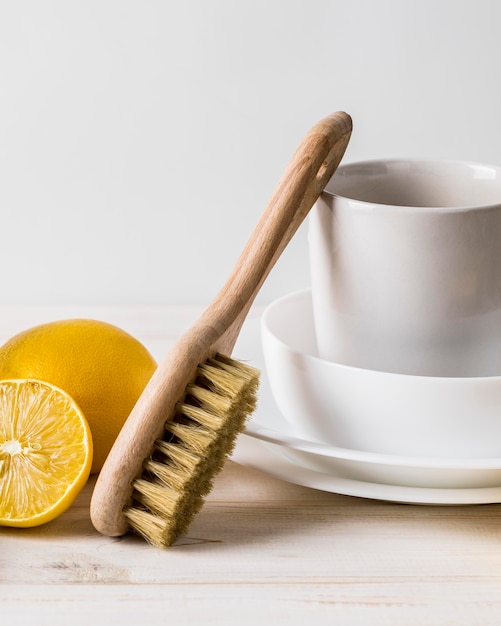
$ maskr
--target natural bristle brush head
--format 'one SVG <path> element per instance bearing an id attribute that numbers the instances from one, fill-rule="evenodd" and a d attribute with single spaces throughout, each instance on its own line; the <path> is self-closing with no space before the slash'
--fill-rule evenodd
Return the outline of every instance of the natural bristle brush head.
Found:
<path id="1" fill-rule="evenodd" d="M 256 408 L 259 377 L 259 371 L 255 368 L 219 354 L 199 365 L 195 382 L 187 385 L 185 400 L 177 403 L 175 416 L 165 424 L 163 437 L 155 442 L 151 456 L 144 462 L 143 476 L 133 482 L 132 505 L 125 509 L 125 515 L 132 529 L 157 547 L 168 547 L 187 529 L 194 515 L 199 511 L 205 497 L 212 487 L 213 478 L 221 469 L 228 455 L 232 452 L 237 435 L 243 430 L 247 418 Z"/>
<path id="2" fill-rule="evenodd" d="M 259 374 L 256 369 L 230 358 L 242 324 L 264 280 L 334 173 L 348 144 L 352 128 L 350 115 L 339 111 L 323 119 L 312 128 L 296 151 L 231 274 L 208 308 L 171 348 L 151 378 L 119 434 L 97 479 L 91 502 L 91 519 L 96 529 L 104 535 L 118 536 L 133 530 L 155 546 L 168 547 L 185 531 L 212 486 L 213 478 L 222 467 L 246 421 L 256 406 Z"/>

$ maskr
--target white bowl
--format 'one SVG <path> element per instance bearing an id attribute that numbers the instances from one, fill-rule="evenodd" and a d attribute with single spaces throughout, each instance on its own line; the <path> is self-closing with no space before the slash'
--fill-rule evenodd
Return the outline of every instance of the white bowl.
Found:
<path id="1" fill-rule="evenodd" d="M 291 434 L 348 449 L 386 454 L 441 458 L 485 458 L 501 456 L 501 376 L 466 378 L 415 376 L 389 373 L 338 364 L 318 358 L 310 290 L 287 295 L 268 306 L 262 317 L 262 342 L 267 375 L 275 402 L 290 426 Z"/>

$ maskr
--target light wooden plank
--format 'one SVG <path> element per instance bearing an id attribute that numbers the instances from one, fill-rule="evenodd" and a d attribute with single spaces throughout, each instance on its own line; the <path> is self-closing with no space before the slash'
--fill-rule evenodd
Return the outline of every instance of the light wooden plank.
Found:
<path id="1" fill-rule="evenodd" d="M 140 623 L 187 625 L 209 624 L 228 625 L 280 624 L 405 625 L 497 625 L 501 623 L 501 505 L 447 507 L 402 505 L 329 494 L 277 480 L 259 471 L 228 462 L 205 505 L 185 536 L 171 550 L 161 551 L 150 547 L 137 537 L 110 539 L 97 534 L 89 521 L 90 481 L 71 509 L 52 523 L 36 529 L 0 529 L 0 625 L 24 626 L 31 623 L 43 626 L 108 624 L 113 620 L 124 626 Z M 107 312 L 105 319 L 134 327 L 142 336 L 167 342 L 195 309 L 170 317 L 169 309 Z M 41 319 L 34 310 L 5 323 L 3 330 Z M 164 316 L 171 331 L 162 329 Z"/>
<path id="2" fill-rule="evenodd" d="M 498 551 L 501 538 L 499 526 L 500 504 L 480 507 L 418 507 L 377 502 L 323 493 L 279 481 L 229 462 L 186 538 L 168 551 L 155 550 L 133 536 L 116 541 L 95 534 L 88 518 L 88 505 L 92 484 L 88 485 L 70 511 L 45 527 L 29 530 L 1 529 L 0 534 L 0 598 L 3 616 L 51 615 L 55 609 L 78 620 L 79 613 L 90 601 L 90 609 L 104 615 L 119 611 L 122 623 L 132 623 L 145 609 L 157 620 L 166 609 L 177 624 L 216 623 L 256 623 L 254 619 L 274 619 L 293 624 L 336 616 L 348 624 L 417 624 L 421 623 L 494 624 L 501 615 L 501 571 Z"/>
<path id="3" fill-rule="evenodd" d="M 303 584 L 256 584 L 252 586 L 208 584 L 204 585 L 108 586 L 75 585 L 71 590 L 66 586 L 39 587 L 25 586 L 11 588 L 8 598 L 2 598 L 2 623 L 14 626 L 25 626 L 31 623 L 40 626 L 84 626 L 117 623 L 123 626 L 142 624 L 154 626 L 167 624 L 198 626 L 205 624 L 254 626 L 258 624 L 285 624 L 293 626 L 337 624 L 344 626 L 447 626 L 499 626 L 499 602 L 493 599 L 499 590 L 495 585 L 478 586 L 473 594 L 468 584 L 446 583 L 439 585 L 432 581 L 425 585 L 413 582 L 384 582 L 373 581 L 358 585 L 345 582 L 328 585 L 313 582 Z"/>

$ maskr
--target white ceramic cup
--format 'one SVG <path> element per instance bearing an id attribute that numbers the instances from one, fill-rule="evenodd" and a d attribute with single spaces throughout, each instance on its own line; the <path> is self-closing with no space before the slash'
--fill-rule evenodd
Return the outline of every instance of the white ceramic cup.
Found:
<path id="1" fill-rule="evenodd" d="M 348 164 L 340 167 L 313 208 L 309 218 L 309 239 L 313 309 L 319 354 L 322 358 L 348 365 L 396 373 L 435 376 L 491 376 L 501 374 L 501 167 L 464 162 L 416 160 L 380 160 Z"/>

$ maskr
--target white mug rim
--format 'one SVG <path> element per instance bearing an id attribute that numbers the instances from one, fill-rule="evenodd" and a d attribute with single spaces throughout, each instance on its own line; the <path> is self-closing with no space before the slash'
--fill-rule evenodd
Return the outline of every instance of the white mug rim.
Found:
<path id="1" fill-rule="evenodd" d="M 364 210 L 376 206 L 385 211 L 413 211 L 437 213 L 451 213 L 488 210 L 501 210 L 501 166 L 484 162 L 468 160 L 412 157 L 408 158 L 396 157 L 394 158 L 378 158 L 354 161 L 341 164 L 322 192 L 322 195 L 343 200 L 349 203 L 351 208 L 358 208 Z M 328 188 L 334 184 L 336 176 L 348 170 L 385 164 L 393 166 L 406 163 L 417 165 L 422 164 L 428 166 L 455 166 L 472 169 L 490 170 L 496 174 L 495 179 L 499 180 L 500 192 L 499 202 L 444 206 L 421 206 L 409 204 L 395 204 L 354 198 L 347 194 L 332 191 Z"/>

